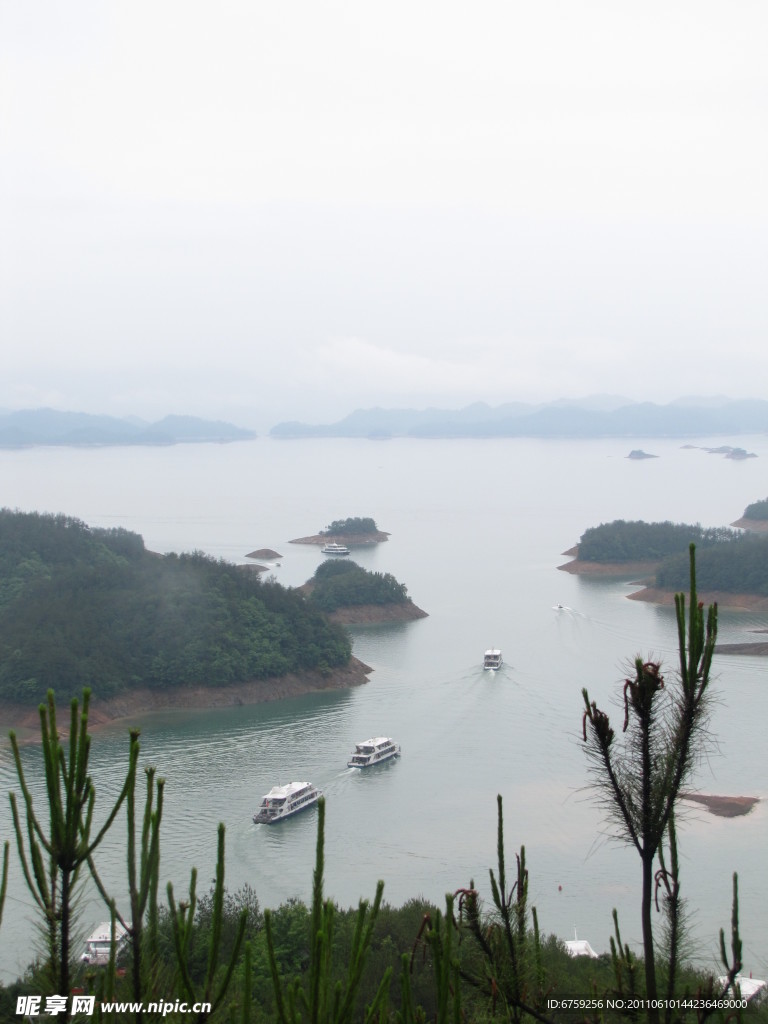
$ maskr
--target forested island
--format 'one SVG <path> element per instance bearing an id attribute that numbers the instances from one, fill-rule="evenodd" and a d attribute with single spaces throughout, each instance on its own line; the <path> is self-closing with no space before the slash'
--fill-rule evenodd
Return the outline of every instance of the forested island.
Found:
<path id="1" fill-rule="evenodd" d="M 388 573 L 372 572 L 364 569 L 355 562 L 333 559 L 319 565 L 312 579 L 302 588 L 308 596 L 309 602 L 328 614 L 332 620 L 346 624 L 359 623 L 379 623 L 385 621 L 409 621 L 424 617 L 428 614 L 416 606 L 408 596 L 407 588 Z"/>
<path id="2" fill-rule="evenodd" d="M 374 519 L 370 517 L 350 517 L 343 519 L 335 520 L 316 534 L 301 538 L 294 539 L 289 543 L 323 545 L 330 542 L 336 542 L 356 546 L 368 546 L 382 542 L 387 541 L 389 534 L 383 531 L 379 530 Z"/>
<path id="3" fill-rule="evenodd" d="M 363 681 L 365 667 L 351 658 L 351 643 L 344 629 L 330 621 L 318 603 L 308 601 L 303 594 L 237 566 L 199 553 L 161 555 L 147 551 L 141 536 L 121 528 L 100 530 L 68 516 L 2 510 L 0 514 L 0 703 L 34 708 L 52 687 L 63 702 L 91 685 L 101 700 L 120 698 L 141 689 L 150 708 L 156 695 L 185 694 L 202 686 L 212 697 L 216 690 L 247 684 L 252 690 L 233 699 L 242 703 L 284 695 L 278 680 L 310 674 L 306 688 Z"/>
<path id="4" fill-rule="evenodd" d="M 586 574 L 623 575 L 629 572 L 648 575 L 646 590 L 629 596 L 635 599 L 670 601 L 672 594 L 685 588 L 688 577 L 688 550 L 691 543 L 696 545 L 698 583 L 701 591 L 724 605 L 761 607 L 764 601 L 768 608 L 768 538 L 723 527 L 710 528 L 667 521 L 654 523 L 618 520 L 585 530 L 576 548 L 567 553 L 576 556 L 575 560 L 560 567 L 566 571 Z M 763 503 L 757 503 L 759 512 Z"/>

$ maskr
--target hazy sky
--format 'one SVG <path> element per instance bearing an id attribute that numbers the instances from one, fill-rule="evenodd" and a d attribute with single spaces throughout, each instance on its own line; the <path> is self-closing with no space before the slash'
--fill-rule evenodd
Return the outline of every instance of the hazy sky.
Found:
<path id="1" fill-rule="evenodd" d="M 768 5 L 765 0 L 418 2 L 210 0 L 0 0 L 0 328 L 2 332 L 0 408 L 50 407 L 155 417 L 171 412 L 220 417 L 263 430 L 283 419 L 330 421 L 358 407 L 536 401 L 606 392 L 659 401 L 694 393 L 768 398 L 768 162 Z"/>

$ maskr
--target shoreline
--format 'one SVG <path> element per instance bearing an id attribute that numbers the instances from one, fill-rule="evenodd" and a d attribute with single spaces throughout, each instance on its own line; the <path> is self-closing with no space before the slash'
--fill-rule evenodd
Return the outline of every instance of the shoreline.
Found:
<path id="1" fill-rule="evenodd" d="M 556 566 L 558 570 L 577 575 L 584 575 L 608 577 L 635 576 L 641 575 L 652 576 L 659 565 L 658 561 L 639 561 L 620 563 L 603 563 L 583 561 L 575 557 L 572 561 Z M 563 552 L 567 555 L 572 552 Z"/>
<path id="2" fill-rule="evenodd" d="M 308 693 L 349 688 L 367 683 L 372 668 L 353 656 L 345 666 L 340 666 L 326 676 L 315 670 L 220 687 L 190 686 L 161 690 L 137 688 L 106 699 L 91 698 L 88 722 L 89 733 L 95 733 L 99 728 L 138 719 L 158 711 L 218 708 L 252 705 L 295 697 Z M 0 704 L 0 727 L 3 731 L 14 730 L 20 743 L 39 742 L 40 719 L 38 707 L 4 702 Z M 69 722 L 69 700 L 57 704 L 57 723 L 62 734 L 66 731 L 61 726 Z"/>
<path id="3" fill-rule="evenodd" d="M 374 533 L 358 534 L 320 534 L 289 540 L 290 544 L 324 545 L 330 542 L 343 544 L 352 547 L 371 546 L 388 540 L 390 534 L 381 530 Z"/>
<path id="4" fill-rule="evenodd" d="M 658 588 L 654 585 L 653 575 L 659 563 L 655 561 L 616 563 L 601 563 L 578 560 L 575 548 L 563 554 L 576 556 L 571 561 L 556 568 L 569 574 L 618 579 L 625 578 L 627 585 L 640 587 L 637 591 L 626 595 L 627 599 L 656 604 L 662 606 L 674 606 L 675 591 Z M 768 612 L 768 597 L 756 594 L 719 591 L 700 591 L 697 598 L 705 604 L 717 604 L 719 608 L 732 611 Z M 763 653 L 756 651 L 725 651 L 721 653 Z M 734 645 L 733 646 L 757 647 L 765 645 Z"/>
<path id="5" fill-rule="evenodd" d="M 768 532 L 768 520 L 751 519 L 743 517 L 731 523 L 731 527 L 742 529 L 746 531 L 759 534 Z"/>
<path id="6" fill-rule="evenodd" d="M 736 593 L 720 591 L 700 591 L 697 596 L 700 601 L 707 605 L 716 603 L 719 608 L 731 611 L 762 612 L 768 612 L 768 597 L 761 595 Z M 675 593 L 680 591 L 669 591 L 650 586 L 643 586 L 641 589 L 631 594 L 626 595 L 628 599 L 666 606 L 674 606 Z"/>
<path id="7" fill-rule="evenodd" d="M 328 618 L 333 622 L 343 625 L 377 625 L 382 624 L 415 621 L 422 618 L 429 617 L 427 613 L 410 601 L 380 605 L 363 605 L 340 608 L 328 614 Z"/>

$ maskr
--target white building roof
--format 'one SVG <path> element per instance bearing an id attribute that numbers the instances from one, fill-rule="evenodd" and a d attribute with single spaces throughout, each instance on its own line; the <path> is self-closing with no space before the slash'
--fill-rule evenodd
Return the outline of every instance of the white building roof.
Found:
<path id="1" fill-rule="evenodd" d="M 587 956 L 591 958 L 597 958 L 598 954 L 593 949 L 587 940 L 581 940 L 576 939 L 565 941 L 565 945 L 569 955 L 573 957 L 582 956 Z"/>

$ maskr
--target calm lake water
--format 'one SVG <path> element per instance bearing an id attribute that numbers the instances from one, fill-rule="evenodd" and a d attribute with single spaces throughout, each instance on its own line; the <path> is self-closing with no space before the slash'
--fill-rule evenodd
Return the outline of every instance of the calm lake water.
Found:
<path id="1" fill-rule="evenodd" d="M 49 448 L 0 452 L 0 506 L 70 514 L 96 526 L 121 526 L 142 534 L 148 548 L 161 552 L 198 550 L 239 563 L 253 549 L 270 546 L 283 555 L 274 576 L 288 587 L 304 583 L 321 559 L 318 549 L 288 543 L 349 515 L 373 516 L 390 541 L 353 556 L 367 568 L 393 573 L 430 617 L 413 623 L 352 629 L 355 654 L 374 669 L 367 686 L 248 708 L 159 714 L 142 720 L 142 760 L 167 778 L 161 875 L 182 891 L 195 864 L 204 891 L 214 872 L 217 823 L 226 823 L 228 887 L 253 886 L 263 906 L 310 894 L 316 824 L 314 810 L 271 829 L 250 821 L 261 796 L 275 783 L 308 778 L 327 793 L 327 890 L 344 906 L 372 896 L 379 877 L 392 904 L 420 895 L 436 900 L 473 879 L 488 894 L 488 867 L 495 867 L 496 794 L 504 796 L 507 855 L 526 844 L 531 896 L 543 930 L 569 939 L 575 930 L 598 950 L 608 948 L 612 907 L 618 907 L 624 941 L 640 944 L 638 857 L 614 842 L 589 790 L 581 741 L 582 687 L 609 708 L 636 653 L 652 654 L 675 666 L 676 632 L 672 611 L 625 599 L 632 581 L 586 579 L 556 571 L 585 528 L 618 518 L 729 524 L 752 502 L 767 495 L 768 438 L 699 438 L 699 445 L 739 444 L 761 457 L 739 463 L 669 440 L 304 441 L 85 450 Z M 745 969 L 765 978 L 768 965 L 767 803 L 742 819 L 722 820 L 692 804 L 682 828 L 682 880 L 702 963 L 715 961 L 719 928 L 729 929 L 732 872 L 739 871 Z M 700 792 L 768 797 L 768 661 L 747 657 L 717 658 L 712 746 L 696 770 Z M 33 912 L 13 852 L 11 884 L 0 939 L 0 979 L 11 980 L 31 958 Z M 91 761 L 100 799 L 117 792 L 125 765 L 126 729 L 123 723 L 96 734 Z M 353 743 L 374 734 L 392 735 L 403 747 L 402 759 L 366 774 L 344 768 Z M 721 615 L 720 641 L 752 640 L 767 618 L 749 613 Z M 120 899 L 124 842 L 117 831 L 100 853 L 103 875 Z M 483 650 L 502 647 L 506 664 L 497 675 L 480 669 Z M 0 748 L 1 791 L 17 788 L 8 751 Z M 39 749 L 24 749 L 24 769 L 39 786 Z M 86 902 L 82 918 L 85 930 L 105 917 L 102 907 Z M 12 835 L 8 803 L 0 804 L 0 839 Z M 625 459 L 630 447 L 641 447 L 661 457 L 639 462 Z"/>

